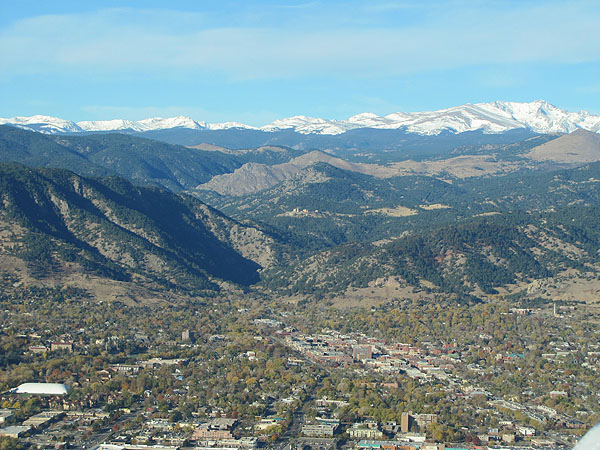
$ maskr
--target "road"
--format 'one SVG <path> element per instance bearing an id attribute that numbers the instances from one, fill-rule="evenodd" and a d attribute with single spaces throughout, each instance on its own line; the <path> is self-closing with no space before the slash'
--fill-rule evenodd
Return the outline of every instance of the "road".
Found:
<path id="1" fill-rule="evenodd" d="M 89 449 L 94 447 L 100 444 L 107 442 L 113 434 L 112 428 L 116 425 L 120 427 L 128 421 L 134 419 L 138 415 L 138 411 L 132 411 L 132 412 L 123 414 L 118 420 L 111 424 L 109 428 L 102 431 L 91 436 L 85 443 L 85 447 L 78 447 L 83 449 L 85 448 Z"/>

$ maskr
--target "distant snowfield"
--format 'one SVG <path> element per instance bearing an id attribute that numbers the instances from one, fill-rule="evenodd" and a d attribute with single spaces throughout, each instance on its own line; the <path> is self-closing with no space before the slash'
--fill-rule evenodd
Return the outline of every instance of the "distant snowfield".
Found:
<path id="1" fill-rule="evenodd" d="M 212 124 L 182 116 L 170 118 L 150 118 L 137 121 L 118 119 L 99 121 L 89 121 L 75 122 L 49 116 L 37 115 L 29 117 L 0 118 L 0 124 L 8 124 L 35 131 L 51 134 L 108 131 L 128 131 L 141 132 L 179 128 L 194 130 L 214 130 L 245 129 L 271 132 L 290 130 L 303 134 L 337 135 L 351 130 L 363 128 L 386 129 L 403 129 L 408 132 L 423 135 L 436 135 L 443 132 L 458 133 L 478 130 L 492 134 L 520 128 L 529 129 L 538 133 L 570 133 L 578 128 L 600 133 L 600 116 L 592 115 L 587 112 L 569 112 L 556 107 L 542 100 L 528 103 L 506 102 L 497 101 L 489 103 L 467 104 L 437 111 L 406 113 L 399 112 L 381 116 L 371 113 L 358 114 L 345 120 L 333 120 L 303 116 L 296 116 L 278 120 L 259 128 L 235 122 L 216 123 Z"/>

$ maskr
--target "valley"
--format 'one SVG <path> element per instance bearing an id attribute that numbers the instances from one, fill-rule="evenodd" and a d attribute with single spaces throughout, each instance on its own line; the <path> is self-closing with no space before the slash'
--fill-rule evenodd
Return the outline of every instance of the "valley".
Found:
<path id="1" fill-rule="evenodd" d="M 32 121 L 0 126 L 0 237 L 1 317 L 0 399 L 18 428 L 39 412 L 61 411 L 50 425 L 27 430 L 10 445 L 34 448 L 59 440 L 75 448 L 113 443 L 125 449 L 154 444 L 169 448 L 290 448 L 307 445 L 326 448 L 528 448 L 570 448 L 600 417 L 598 397 L 600 290 L 600 145 L 592 119 L 570 115 L 569 128 L 586 123 L 576 130 L 525 126 L 514 117 L 463 130 L 465 114 L 491 113 L 490 105 L 448 111 L 444 127 L 424 129 L 432 118 L 357 117 L 335 123 L 304 118 L 256 129 L 236 125 L 217 127 L 183 121 L 157 121 L 88 123 L 62 129 Z M 31 381 L 65 383 L 71 391 L 64 397 L 20 397 L 8 390 Z M 494 114 L 507 114 L 508 105 L 497 104 Z"/>

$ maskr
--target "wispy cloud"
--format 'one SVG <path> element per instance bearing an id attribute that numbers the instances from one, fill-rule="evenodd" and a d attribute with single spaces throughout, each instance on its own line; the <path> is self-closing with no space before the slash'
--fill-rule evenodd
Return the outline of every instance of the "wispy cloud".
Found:
<path id="1" fill-rule="evenodd" d="M 336 17 L 331 17 L 331 27 L 322 29 L 323 17 L 290 27 L 269 23 L 258 27 L 249 25 L 231 27 L 215 26 L 201 13 L 161 10 L 112 9 L 88 13 L 41 16 L 21 20 L 0 31 L 0 71 L 4 77 L 50 72 L 66 72 L 103 74 L 144 71 L 163 76 L 213 74 L 232 80 L 287 78 L 314 76 L 336 76 L 359 77 L 392 76 L 484 64 L 512 64 L 537 62 L 574 63 L 597 60 L 600 56 L 600 9 L 590 2 L 569 2 L 568 9 L 563 2 L 535 2 L 513 3 L 511 8 L 504 8 L 501 3 L 475 3 L 474 7 L 462 2 L 452 2 L 452 9 L 434 2 L 435 13 L 409 25 L 349 26 L 346 20 L 343 26 L 336 26 Z M 374 7 L 399 9 L 413 5 L 409 2 L 375 2 Z M 319 8 L 310 2 L 309 8 Z"/>

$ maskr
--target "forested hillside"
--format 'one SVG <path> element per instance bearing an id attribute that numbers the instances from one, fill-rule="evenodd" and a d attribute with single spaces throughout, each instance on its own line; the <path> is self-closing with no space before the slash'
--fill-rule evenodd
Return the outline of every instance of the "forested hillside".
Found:
<path id="1" fill-rule="evenodd" d="M 138 185 L 157 186 L 177 192 L 195 187 L 210 180 L 213 176 L 231 172 L 248 162 L 273 164 L 285 162 L 302 154 L 300 151 L 276 147 L 249 148 L 233 151 L 227 149 L 205 150 L 174 145 L 124 134 L 104 133 L 73 136 L 50 136 L 0 124 L 0 162 L 15 162 L 34 167 L 63 168 L 85 176 L 96 176 L 113 175 L 125 178 Z"/>
<path id="2" fill-rule="evenodd" d="M 454 296 L 459 299 L 474 299 L 482 294 L 496 294 L 499 288 L 506 288 L 510 291 L 518 290 L 517 285 L 551 277 L 570 269 L 584 276 L 597 277 L 600 259 L 600 234 L 597 224 L 600 219 L 600 209 L 595 207 L 572 206 L 545 213 L 505 213 L 473 218 L 449 225 L 430 225 L 388 241 L 361 244 L 349 243 L 315 254 L 292 267 L 272 270 L 264 276 L 264 285 L 285 295 L 298 294 L 319 295 L 345 292 L 348 288 L 364 288 L 390 282 L 402 286 L 411 286 Z"/>
<path id="3" fill-rule="evenodd" d="M 221 280 L 247 286 L 258 281 L 260 268 L 278 261 L 279 256 L 276 241 L 255 228 L 240 225 L 195 199 L 154 188 L 137 187 L 120 178 L 87 179 L 65 170 L 32 169 L 21 166 L 2 164 L 0 168 L 0 197 L 2 201 L 0 216 L 2 231 L 2 257 L 25 261 L 28 275 L 36 279 L 51 278 L 72 271 L 118 280 L 152 284 L 167 290 L 197 292 L 216 291 Z"/>
<path id="4" fill-rule="evenodd" d="M 3 165 L 2 193 L 3 199 L 4 255 L 24 261 L 29 274 L 37 279 L 73 270 L 123 282 L 149 283 L 157 288 L 185 292 L 216 292 L 221 281 L 256 287 L 268 295 L 339 295 L 349 290 L 391 285 L 435 293 L 460 300 L 520 292 L 536 280 L 550 280 L 570 270 L 583 279 L 597 272 L 598 239 L 595 231 L 600 195 L 600 162 L 557 170 L 557 165 L 524 166 L 509 174 L 459 177 L 447 173 L 394 175 L 393 166 L 354 164 L 317 152 L 302 155 L 302 150 L 274 147 L 233 150 L 202 144 L 199 149 L 174 146 L 126 135 L 106 134 L 71 136 L 48 136 L 9 127 L 0 127 L 1 158 L 31 165 L 70 167 L 78 173 L 105 177 L 91 180 L 66 171 L 29 169 L 19 166 Z M 276 169 L 281 177 L 264 190 L 249 171 L 243 180 L 250 195 L 222 195 L 210 190 L 192 190 L 201 202 L 188 195 L 135 185 L 156 185 L 180 192 L 220 173 L 230 173 L 248 162 L 261 163 L 265 173 Z M 456 152 L 494 152 L 492 158 L 509 160 L 523 158 L 523 151 L 536 146 L 540 138 L 527 141 L 457 148 Z M 116 172 L 129 180 L 107 176 Z M 208 203 L 228 216 L 203 204 Z"/>

